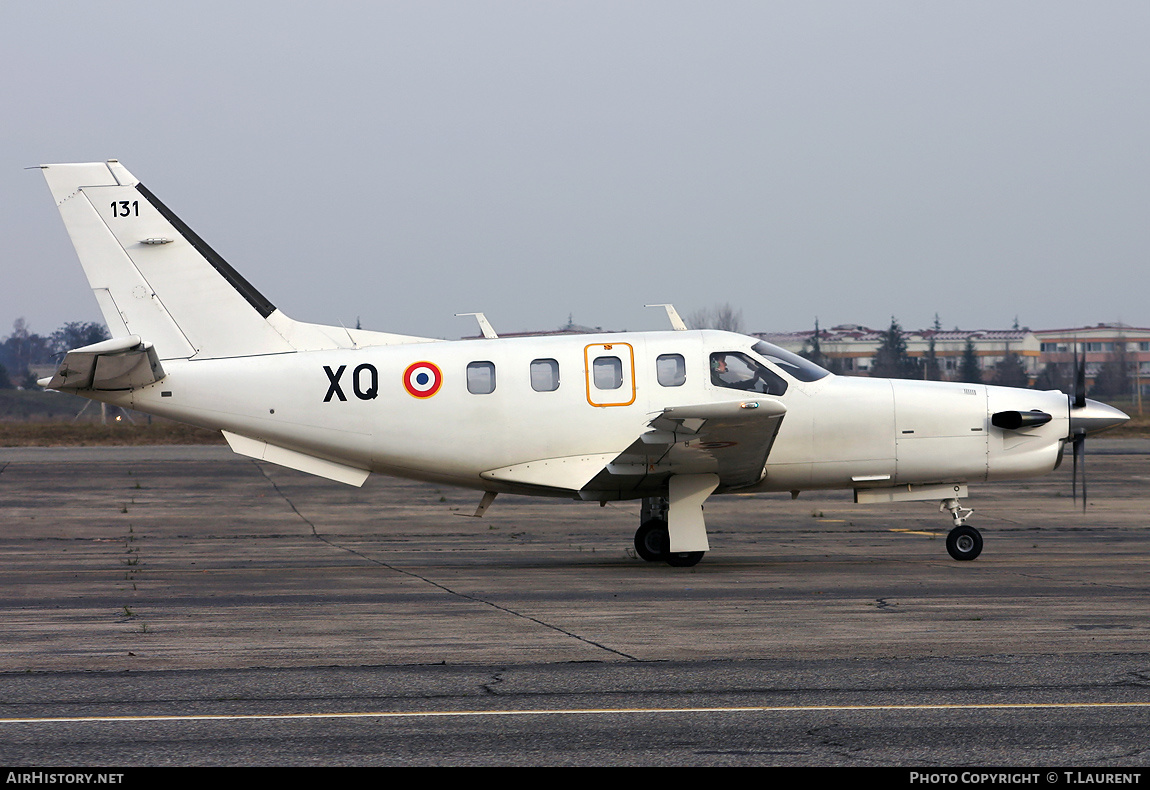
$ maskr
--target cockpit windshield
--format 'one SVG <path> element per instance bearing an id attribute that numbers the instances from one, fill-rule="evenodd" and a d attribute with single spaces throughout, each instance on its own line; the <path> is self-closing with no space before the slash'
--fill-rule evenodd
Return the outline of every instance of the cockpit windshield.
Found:
<path id="1" fill-rule="evenodd" d="M 752 346 L 752 350 L 770 362 L 776 365 L 787 374 L 802 382 L 812 382 L 831 374 L 829 371 L 814 363 L 796 354 L 778 347 L 765 341 L 761 341 Z"/>

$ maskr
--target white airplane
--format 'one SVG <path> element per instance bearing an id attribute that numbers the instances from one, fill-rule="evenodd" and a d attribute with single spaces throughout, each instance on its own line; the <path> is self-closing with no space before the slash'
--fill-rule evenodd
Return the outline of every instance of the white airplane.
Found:
<path id="1" fill-rule="evenodd" d="M 235 452 L 356 486 L 374 472 L 484 491 L 476 515 L 481 516 L 499 492 L 601 501 L 642 499 L 641 522 L 633 542 L 642 559 L 690 567 L 709 549 L 702 504 L 715 493 L 853 489 L 858 503 L 934 500 L 954 519 L 946 547 L 955 560 L 973 560 L 982 550 L 981 534 L 966 522 L 972 510 L 961 506 L 968 483 L 1032 477 L 1055 469 L 1069 440 L 1078 451 L 1083 436 L 1129 419 L 1118 410 L 1080 396 L 972 384 L 842 377 L 756 338 L 720 331 L 688 331 L 671 306 L 665 306 L 674 331 L 500 338 L 478 313 L 483 339 L 448 341 L 297 322 L 278 310 L 117 161 L 41 166 L 113 339 L 70 351 L 42 386 L 220 431 Z"/>

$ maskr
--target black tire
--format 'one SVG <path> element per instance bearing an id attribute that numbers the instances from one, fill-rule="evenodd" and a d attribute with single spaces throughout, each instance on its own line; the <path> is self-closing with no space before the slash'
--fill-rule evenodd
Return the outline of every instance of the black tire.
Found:
<path id="1" fill-rule="evenodd" d="M 666 563 L 673 567 L 694 567 L 703 557 L 706 552 L 700 551 L 688 552 L 669 553 L 666 558 Z"/>
<path id="2" fill-rule="evenodd" d="M 640 526 L 635 535 L 634 542 L 636 553 L 644 560 L 650 562 L 666 560 L 668 555 L 669 537 L 667 523 L 660 519 L 651 519 Z"/>
<path id="3" fill-rule="evenodd" d="M 968 561 L 973 560 L 979 556 L 983 547 L 983 538 L 978 530 L 964 524 L 951 530 L 946 539 L 946 548 L 951 557 L 958 561 Z"/>

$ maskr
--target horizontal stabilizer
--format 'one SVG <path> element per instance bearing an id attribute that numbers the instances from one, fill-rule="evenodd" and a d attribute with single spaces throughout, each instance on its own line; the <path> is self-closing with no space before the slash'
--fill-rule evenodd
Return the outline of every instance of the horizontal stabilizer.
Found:
<path id="1" fill-rule="evenodd" d="M 106 391 L 119 391 L 136 389 L 156 382 L 164 378 L 165 373 L 153 346 L 145 343 L 136 334 L 124 337 L 116 338 L 69 351 L 52 377 L 40 380 L 39 384 L 49 389 L 67 391 L 95 390 Z"/>

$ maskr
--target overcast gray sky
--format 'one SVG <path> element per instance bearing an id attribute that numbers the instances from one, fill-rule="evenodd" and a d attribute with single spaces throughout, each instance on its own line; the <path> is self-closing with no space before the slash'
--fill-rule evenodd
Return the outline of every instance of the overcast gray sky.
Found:
<path id="1" fill-rule="evenodd" d="M 907 329 L 928 326 L 937 312 L 944 326 L 1050 328 L 1108 321 L 1150 326 L 1150 5 L 1145 2 L 514 2 L 22 2 L 0 0 L 0 173 L 1 337 L 19 315 L 44 335 L 69 320 L 97 320 L 100 316 L 40 173 L 21 169 L 39 163 L 118 159 L 282 310 L 296 319 L 450 338 L 477 331 L 459 312 L 484 311 L 498 331 L 554 328 L 567 320 L 608 328 L 665 329 L 666 317 L 643 304 L 673 301 L 683 314 L 724 301 L 741 308 L 749 331 L 780 331 L 851 322 L 884 327 L 894 314 Z"/>

